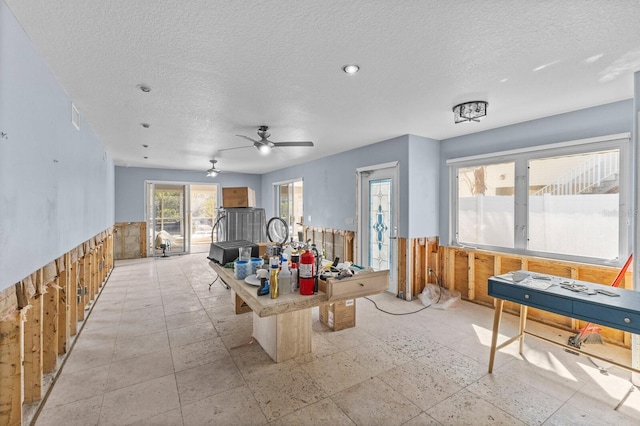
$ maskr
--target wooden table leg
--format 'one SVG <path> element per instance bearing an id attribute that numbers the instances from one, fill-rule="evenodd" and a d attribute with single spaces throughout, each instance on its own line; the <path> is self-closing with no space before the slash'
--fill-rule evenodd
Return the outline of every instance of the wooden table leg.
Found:
<path id="1" fill-rule="evenodd" d="M 527 314 L 527 310 L 528 306 L 524 305 L 520 305 L 520 318 L 519 325 L 520 323 L 519 332 L 519 352 L 521 356 L 523 354 L 524 332 L 526 324 Z"/>
<path id="2" fill-rule="evenodd" d="M 499 331 L 504 301 L 502 299 L 498 299 L 495 307 L 493 328 L 491 344 L 490 357 L 488 369 L 488 373 L 492 373 L 495 358 L 497 342 Z"/>
<path id="3" fill-rule="evenodd" d="M 253 318 L 253 336 L 265 351 L 277 363 L 286 361 L 311 352 L 312 346 L 312 317 L 311 308 L 260 318 L 254 311 Z"/>

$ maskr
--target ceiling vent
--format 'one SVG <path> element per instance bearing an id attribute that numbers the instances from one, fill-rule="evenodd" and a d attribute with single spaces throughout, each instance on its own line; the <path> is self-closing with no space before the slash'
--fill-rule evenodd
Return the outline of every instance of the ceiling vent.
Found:
<path id="1" fill-rule="evenodd" d="M 74 126 L 77 130 L 80 130 L 80 117 L 78 109 L 77 109 L 73 103 L 71 105 L 71 121 Z"/>

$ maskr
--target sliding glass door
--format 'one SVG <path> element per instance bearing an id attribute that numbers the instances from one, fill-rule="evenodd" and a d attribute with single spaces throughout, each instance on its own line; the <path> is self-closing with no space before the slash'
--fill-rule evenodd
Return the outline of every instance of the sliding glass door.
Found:
<path id="1" fill-rule="evenodd" d="M 187 252 L 190 242 L 190 235 L 188 223 L 188 210 L 187 185 L 152 182 L 147 182 L 147 207 L 148 253 L 152 256 L 158 256 L 174 254 L 183 254 Z"/>
<path id="2" fill-rule="evenodd" d="M 275 197 L 276 215 L 282 219 L 288 224 L 289 230 L 289 237 L 296 241 L 300 240 L 303 230 L 303 181 L 301 179 L 288 182 L 282 182 L 275 184 Z"/>
<path id="3" fill-rule="evenodd" d="M 149 256 L 158 256 L 176 254 L 208 252 L 211 240 L 212 229 L 218 206 L 218 184 L 187 184 L 171 182 L 146 181 L 146 192 L 147 252 Z"/>

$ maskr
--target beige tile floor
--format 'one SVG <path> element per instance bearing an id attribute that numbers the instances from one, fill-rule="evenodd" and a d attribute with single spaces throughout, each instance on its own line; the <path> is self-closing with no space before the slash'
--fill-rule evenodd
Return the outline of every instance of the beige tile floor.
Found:
<path id="1" fill-rule="evenodd" d="M 537 339 L 526 338 L 524 356 L 517 355 L 517 345 L 512 345 L 499 352 L 493 374 L 487 374 L 493 310 L 467 302 L 453 310 L 426 309 L 412 315 L 394 316 L 378 311 L 370 300 L 357 299 L 357 327 L 333 333 L 318 322 L 318 309 L 314 309 L 313 353 L 276 365 L 257 344 L 248 344 L 252 329 L 252 314 L 234 315 L 228 290 L 218 283 L 208 288 L 214 277 L 204 253 L 185 256 L 117 262 L 59 375 L 37 419 L 36 425 L 264 425 L 426 425 L 539 424 L 562 425 L 640 424 L 640 393 L 631 383 L 628 371 L 575 355 Z M 422 309 L 420 301 L 405 302 L 384 293 L 373 298 L 382 309 L 399 313 Z M 627 362 L 630 353 L 606 345 L 590 345 Z M 505 336 L 517 329 L 515 318 L 507 314 L 501 331 Z M 532 322 L 531 327 L 566 340 L 566 335 Z"/>

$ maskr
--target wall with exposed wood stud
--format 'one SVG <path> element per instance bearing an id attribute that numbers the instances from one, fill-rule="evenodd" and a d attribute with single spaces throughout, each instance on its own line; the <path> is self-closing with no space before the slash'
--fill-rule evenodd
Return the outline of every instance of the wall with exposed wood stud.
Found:
<path id="1" fill-rule="evenodd" d="M 410 265 L 402 265 L 403 257 L 399 261 L 399 276 L 405 271 L 409 270 L 412 297 L 416 297 L 424 288 L 427 283 L 435 284 L 440 277 L 443 287 L 460 292 L 463 299 L 490 307 L 494 307 L 494 299 L 488 295 L 488 277 L 518 270 L 526 270 L 596 283 L 608 286 L 613 282 L 620 269 L 616 268 L 506 253 L 494 252 L 439 246 L 437 237 L 411 239 L 406 243 L 402 240 L 398 246 L 407 246 L 406 262 Z M 568 331 L 578 331 L 585 326 L 585 322 L 540 310 L 528 308 L 528 318 Z M 631 347 L 631 334 L 602 326 L 602 336 L 608 342 L 625 347 Z M 633 289 L 632 271 L 627 271 L 619 287 Z M 505 311 L 519 314 L 519 305 L 505 301 Z M 428 274 L 430 268 L 436 274 Z"/>
<path id="2" fill-rule="evenodd" d="M 619 268 L 602 266 L 520 255 L 440 246 L 438 237 L 410 238 L 398 238 L 398 256 L 396 273 L 399 291 L 406 291 L 408 279 L 410 286 L 406 298 L 415 298 L 421 293 L 427 284 L 437 284 L 439 280 L 443 287 L 460 292 L 463 299 L 490 307 L 494 307 L 494 299 L 488 295 L 488 277 L 521 269 L 607 285 L 611 284 L 619 272 Z M 336 256 L 353 261 L 356 248 L 356 234 L 351 231 L 344 231 L 324 228 L 304 227 L 305 241 L 310 240 L 319 247 L 324 247 L 327 260 Z M 578 331 L 587 324 L 581 321 L 529 307 L 528 318 L 568 331 Z M 610 343 L 629 348 L 631 343 L 631 334 L 602 326 L 602 337 Z M 619 287 L 633 289 L 632 272 L 627 271 Z M 505 301 L 505 311 L 519 314 L 519 305 Z"/>
<path id="3" fill-rule="evenodd" d="M 35 271 L 13 286 L 0 292 L 0 425 L 20 425 L 29 422 L 24 413 L 34 415 L 46 394 L 48 387 L 44 384 L 53 382 L 47 378 L 56 374 L 70 348 L 79 329 L 113 268 L 113 228 L 109 228 Z"/>

